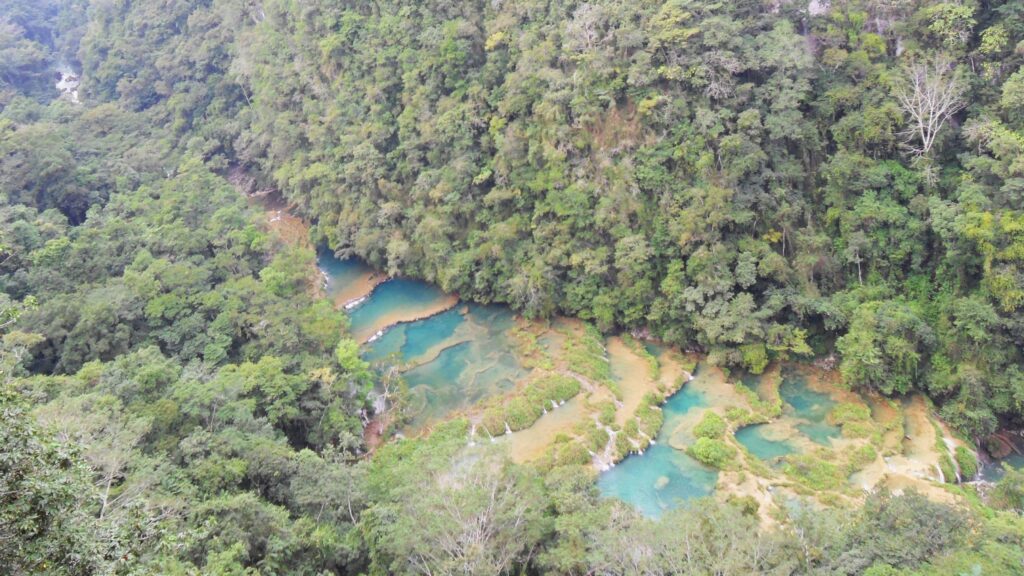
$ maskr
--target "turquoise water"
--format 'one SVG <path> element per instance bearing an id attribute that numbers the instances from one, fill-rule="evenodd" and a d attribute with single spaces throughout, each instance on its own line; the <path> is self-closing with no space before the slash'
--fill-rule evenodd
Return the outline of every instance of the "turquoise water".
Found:
<path id="1" fill-rule="evenodd" d="M 717 480 L 717 473 L 702 466 L 684 453 L 662 444 L 652 445 L 643 455 L 630 456 L 614 468 L 601 474 L 597 485 L 604 496 L 617 498 L 633 505 L 648 517 L 659 517 L 664 511 L 677 507 L 687 500 L 711 495 Z"/>
<path id="2" fill-rule="evenodd" d="M 663 431 L 667 429 L 671 430 L 677 425 L 680 418 L 692 409 L 708 407 L 708 403 L 703 392 L 690 385 L 685 385 L 679 391 L 671 396 L 662 407 L 664 415 L 664 420 Z M 694 378 L 700 378 L 699 371 Z"/>
<path id="3" fill-rule="evenodd" d="M 417 428 L 442 418 L 453 411 L 468 407 L 487 398 L 510 391 L 518 381 L 526 376 L 527 372 L 521 368 L 514 356 L 507 352 L 494 352 L 480 342 L 471 340 L 455 344 L 445 349 L 433 360 L 409 370 L 404 376 L 410 391 L 423 398 L 413 411 L 411 426 Z"/>
<path id="4" fill-rule="evenodd" d="M 769 461 L 796 452 L 795 448 L 788 442 L 766 438 L 763 433 L 766 427 L 762 424 L 743 427 L 735 433 L 735 438 L 753 455 L 763 460 Z"/>
<path id="5" fill-rule="evenodd" d="M 816 443 L 828 446 L 831 438 L 836 438 L 840 436 L 840 428 L 827 423 L 826 418 L 836 403 L 828 394 L 814 391 L 808 388 L 806 380 L 803 376 L 795 373 L 786 374 L 780 387 L 780 395 L 784 404 L 784 410 L 804 422 L 797 423 L 796 428 L 807 437 Z"/>
<path id="6" fill-rule="evenodd" d="M 393 358 L 410 367 L 403 376 L 410 390 L 410 411 L 412 415 L 412 428 L 416 428 L 496 394 L 507 392 L 528 374 L 511 351 L 515 348 L 506 333 L 514 324 L 514 315 L 508 308 L 495 306 L 459 305 L 454 308 L 417 321 L 395 324 L 363 349 L 363 357 L 371 362 Z M 422 281 L 400 278 L 386 281 L 378 286 L 363 303 L 348 312 L 351 333 L 362 339 L 402 318 L 414 317 L 432 308 L 446 296 L 438 287 Z M 336 294 L 372 270 L 359 260 L 341 261 L 326 250 L 318 252 L 318 265 L 325 274 L 328 295 Z"/>
<path id="7" fill-rule="evenodd" d="M 411 428 L 415 429 L 440 419 L 454 411 L 466 408 L 489 397 L 507 392 L 528 374 L 511 351 L 515 348 L 506 333 L 514 324 L 514 315 L 509 309 L 497 306 L 459 305 L 454 308 L 424 319 L 395 326 L 365 347 L 364 358 L 373 361 L 393 357 L 400 362 L 413 365 L 403 375 L 411 393 L 410 411 L 412 415 Z M 358 311 L 375 305 L 384 283 Z M 382 315 L 388 313 L 385 305 L 380 305 Z M 393 297 L 384 291 L 384 298 Z"/>
<path id="8" fill-rule="evenodd" d="M 365 262 L 354 258 L 346 260 L 341 260 L 328 251 L 322 249 L 317 252 L 317 265 L 326 277 L 326 285 L 325 290 L 328 296 L 332 296 L 341 289 L 360 277 L 373 271 Z"/>
<path id="9" fill-rule="evenodd" d="M 379 338 L 364 348 L 363 358 L 369 362 L 380 361 L 394 357 L 399 362 L 404 362 L 402 351 L 406 341 L 406 332 L 410 324 L 400 324 L 388 330 Z"/>
<path id="10" fill-rule="evenodd" d="M 779 390 L 780 396 L 783 402 L 783 419 L 791 419 L 797 431 L 810 440 L 821 445 L 829 446 L 831 438 L 840 437 L 840 428 L 827 423 L 827 416 L 837 403 L 827 394 L 808 389 L 806 378 L 794 371 L 786 371 Z M 765 434 L 767 429 L 766 425 L 753 425 L 742 428 L 735 433 L 736 439 L 753 455 L 763 460 L 768 461 L 798 452 L 797 448 L 791 442 L 769 438 Z M 756 390 L 756 381 L 751 377 L 740 378 L 744 385 Z"/>
<path id="11" fill-rule="evenodd" d="M 406 359 L 415 359 L 425 354 L 432 348 L 439 345 L 453 336 L 457 328 L 465 321 L 461 311 L 452 309 L 416 323 L 410 324 L 404 332 L 405 338 L 404 344 L 401 348 L 401 354 Z"/>
<path id="12" fill-rule="evenodd" d="M 456 331 L 465 321 L 463 314 L 457 307 L 419 321 L 398 325 L 386 331 L 383 335 L 368 346 L 363 357 L 370 361 L 382 360 L 395 354 L 399 362 L 413 362 L 419 359 L 433 349 L 446 343 L 451 344 L 456 342 L 446 342 L 452 339 Z"/>
<path id="13" fill-rule="evenodd" d="M 1013 454 L 1003 459 L 995 461 L 983 467 L 980 473 L 980 479 L 992 482 L 998 481 L 1005 475 L 1005 471 L 1002 466 L 1003 462 L 1007 464 L 1012 468 L 1018 470 L 1024 470 L 1024 455 Z"/>
<path id="14" fill-rule="evenodd" d="M 745 373 L 740 377 L 739 381 L 743 386 L 753 392 L 758 393 L 758 389 L 760 382 L 761 376 L 747 373 Z"/>
<path id="15" fill-rule="evenodd" d="M 441 299 L 445 296 L 440 289 L 428 283 L 412 279 L 399 278 L 386 281 L 377 287 L 367 301 L 353 310 L 349 313 L 351 330 L 355 334 L 362 333 L 371 328 L 377 326 L 390 315 L 402 310 L 426 307 Z"/>
<path id="16" fill-rule="evenodd" d="M 655 517 L 687 500 L 711 495 L 714 491 L 718 475 L 717 471 L 705 467 L 682 451 L 673 448 L 667 444 L 680 425 L 682 417 L 691 410 L 708 406 L 705 394 L 688 384 L 670 398 L 663 407 L 665 421 L 657 437 L 657 444 L 651 446 L 641 455 L 629 456 L 615 467 L 601 474 L 598 480 L 598 488 L 604 496 L 617 498 L 634 506 L 647 516 Z"/>

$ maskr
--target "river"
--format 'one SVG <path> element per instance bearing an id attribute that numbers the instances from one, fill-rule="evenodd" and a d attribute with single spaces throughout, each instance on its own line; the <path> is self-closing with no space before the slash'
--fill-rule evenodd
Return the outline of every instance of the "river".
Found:
<path id="1" fill-rule="evenodd" d="M 324 293 L 349 314 L 351 335 L 363 344 L 365 359 L 400 366 L 409 389 L 409 422 L 402 431 L 405 435 L 427 433 L 432 425 L 456 416 L 469 418 L 473 432 L 467 443 L 493 442 L 503 445 L 514 460 L 548 466 L 582 458 L 593 464 L 600 493 L 631 503 L 646 514 L 656 516 L 691 499 L 715 494 L 754 498 L 764 518 L 779 500 L 807 493 L 810 482 L 821 484 L 820 471 L 801 471 L 801 455 L 827 464 L 825 470 L 839 479 L 821 490 L 830 500 L 858 498 L 863 490 L 886 486 L 897 490 L 913 488 L 939 499 L 953 498 L 940 485 L 944 479 L 937 463 L 961 441 L 950 436 L 919 396 L 901 402 L 860 396 L 837 386 L 834 374 L 795 364 L 775 365 L 764 375 L 731 380 L 719 369 L 675 351 L 623 337 L 602 337 L 577 320 L 560 318 L 547 323 L 528 322 L 504 306 L 467 304 L 427 283 L 403 278 L 388 278 L 357 260 L 342 261 L 321 249 L 317 261 Z M 714 411 L 730 422 L 724 441 L 738 450 L 736 459 L 720 472 L 702 465 L 685 453 L 694 440 L 693 429 L 707 411 Z M 533 397 L 536 384 L 558 376 L 579 381 L 580 393 L 567 401 L 535 400 L 525 423 L 509 422 L 506 407 Z M 837 406 L 860 406 L 868 417 L 861 428 L 841 426 L 831 418 Z M 294 228 L 296 220 L 278 207 L 267 213 L 272 227 Z M 664 424 L 646 433 L 641 424 L 654 411 L 660 411 Z M 507 419 L 489 424 L 496 413 Z"/>

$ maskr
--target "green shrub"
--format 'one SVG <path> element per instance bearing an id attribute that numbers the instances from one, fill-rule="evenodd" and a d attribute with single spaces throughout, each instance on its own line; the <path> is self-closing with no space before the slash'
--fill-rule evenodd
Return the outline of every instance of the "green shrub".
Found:
<path id="1" fill-rule="evenodd" d="M 721 439 L 698 438 L 694 444 L 688 448 L 687 453 L 700 462 L 708 466 L 720 469 L 724 468 L 736 457 L 736 450 Z"/>
<path id="2" fill-rule="evenodd" d="M 660 429 L 664 421 L 664 416 L 663 411 L 655 407 L 648 405 L 641 405 L 636 414 L 639 425 L 639 429 L 645 434 L 650 437 L 655 437 Z"/>
<path id="3" fill-rule="evenodd" d="M 708 410 L 704 414 L 701 420 L 694 429 L 694 433 L 698 438 L 719 439 L 723 437 L 727 427 L 726 422 L 715 412 Z"/>
<path id="4" fill-rule="evenodd" d="M 523 430 L 533 425 L 543 414 L 545 409 L 551 405 L 552 401 L 557 402 L 568 400 L 579 393 L 580 385 L 577 379 L 561 375 L 547 375 L 527 385 L 521 394 L 510 399 L 506 399 L 485 409 L 482 419 L 482 425 L 493 435 L 505 434 L 506 426 L 513 431 Z"/>
<path id="5" fill-rule="evenodd" d="M 828 416 L 829 422 L 837 426 L 841 426 L 849 422 L 861 422 L 869 420 L 871 416 L 869 407 L 865 405 L 853 403 L 840 403 L 834 407 Z"/>
<path id="6" fill-rule="evenodd" d="M 637 420 L 633 419 L 626 422 L 625 426 L 623 428 L 623 434 L 627 435 L 633 438 L 640 436 L 639 431 L 639 425 Z"/>
<path id="7" fill-rule="evenodd" d="M 531 402 L 529 399 L 522 397 L 512 399 L 505 404 L 505 422 L 512 431 L 517 431 L 522 430 L 532 425 L 543 413 L 542 406 L 536 402 Z"/>
<path id="8" fill-rule="evenodd" d="M 610 438 L 608 433 L 602 428 L 595 427 L 590 429 L 587 435 L 587 444 L 591 451 L 598 452 L 604 449 Z"/>
<path id="9" fill-rule="evenodd" d="M 637 449 L 628 437 L 624 434 L 617 434 L 615 442 L 615 460 L 618 461 L 624 458 L 631 452 Z"/>
<path id="10" fill-rule="evenodd" d="M 613 402 L 609 401 L 605 401 L 597 404 L 598 412 L 598 420 L 605 425 L 610 425 L 615 419 L 616 408 Z"/>
<path id="11" fill-rule="evenodd" d="M 739 509 L 744 516 L 757 517 L 760 505 L 754 497 L 749 495 L 743 496 L 730 495 L 727 499 L 727 503 Z"/>
<path id="12" fill-rule="evenodd" d="M 955 484 L 957 480 L 956 471 L 952 460 L 947 452 L 943 452 L 940 456 L 939 461 L 939 466 L 944 478 L 945 483 Z"/>
<path id="13" fill-rule="evenodd" d="M 961 477 L 966 481 L 973 479 L 977 475 L 978 469 L 976 456 L 974 452 L 962 446 L 957 446 L 955 452 L 955 457 L 961 473 Z"/>
<path id="14" fill-rule="evenodd" d="M 829 461 L 821 454 L 808 454 L 806 455 L 792 455 L 788 456 L 783 470 L 788 476 L 814 490 L 833 490 L 841 488 L 844 484 L 845 478 L 843 471 Z"/>
<path id="15" fill-rule="evenodd" d="M 852 451 L 848 464 L 850 473 L 859 470 L 863 468 L 872 462 L 877 458 L 877 452 L 871 444 L 866 444 Z"/>
<path id="16" fill-rule="evenodd" d="M 591 457 L 585 445 L 581 442 L 572 440 L 566 437 L 559 437 L 548 449 L 544 459 L 550 467 L 573 465 L 585 465 L 590 463 Z"/>
<path id="17" fill-rule="evenodd" d="M 767 350 L 763 343 L 751 343 L 740 347 L 740 351 L 742 355 L 742 360 L 743 364 L 748 370 L 752 374 L 758 375 L 763 373 L 769 362 Z"/>
<path id="18" fill-rule="evenodd" d="M 596 383 L 607 386 L 616 398 L 621 400 L 622 394 L 617 382 L 613 379 L 610 364 L 605 352 L 603 337 L 593 325 L 586 324 L 583 334 L 578 337 L 572 334 L 567 335 L 565 350 L 565 356 L 569 369 Z"/>
<path id="19" fill-rule="evenodd" d="M 726 410 L 726 419 L 737 424 L 746 424 L 751 415 L 750 411 L 744 408 L 736 407 L 731 407 Z"/>
<path id="20" fill-rule="evenodd" d="M 1004 476 L 996 484 L 990 493 L 988 498 L 990 505 L 998 509 L 1024 511 L 1024 471 L 1012 469 L 1009 465 L 1003 464 L 1004 468 Z"/>

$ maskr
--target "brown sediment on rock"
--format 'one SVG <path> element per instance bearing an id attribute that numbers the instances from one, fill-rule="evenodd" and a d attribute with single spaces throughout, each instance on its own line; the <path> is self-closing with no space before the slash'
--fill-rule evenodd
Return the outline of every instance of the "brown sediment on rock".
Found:
<path id="1" fill-rule="evenodd" d="M 782 364 L 778 362 L 772 362 L 760 376 L 756 390 L 759 399 L 763 402 L 773 403 L 780 398 L 779 390 L 782 380 Z"/>
<path id="2" fill-rule="evenodd" d="M 507 443 L 509 456 L 517 463 L 523 463 L 535 460 L 541 457 L 560 434 L 572 435 L 574 428 L 586 417 L 583 399 L 578 395 L 556 408 L 548 408 L 546 413 L 530 427 L 512 434 L 503 436 L 502 442 Z"/>
<path id="3" fill-rule="evenodd" d="M 369 297 L 378 286 L 388 280 L 388 276 L 382 273 L 371 269 L 361 274 L 356 278 L 349 282 L 343 287 L 334 292 L 331 296 L 336 309 L 343 309 L 354 303 Z"/>
<path id="4" fill-rule="evenodd" d="M 382 316 L 373 324 L 353 333 L 353 337 L 360 343 L 366 343 L 375 337 L 398 325 L 423 320 L 449 310 L 458 304 L 459 300 L 457 296 L 448 294 L 440 298 L 434 303 L 412 310 L 407 309 L 394 311 Z"/>
<path id="5" fill-rule="evenodd" d="M 905 423 L 904 455 L 908 458 L 930 468 L 934 471 L 938 470 L 940 455 L 936 448 L 935 430 L 929 415 L 929 408 L 921 395 L 914 395 L 904 409 Z"/>
<path id="6" fill-rule="evenodd" d="M 308 225 L 305 221 L 289 212 L 285 209 L 267 209 L 265 213 L 268 228 L 288 245 L 311 249 L 312 247 L 309 241 L 309 229 Z"/>
<path id="7" fill-rule="evenodd" d="M 988 454 L 994 458 L 1001 459 L 1006 457 L 1013 453 L 1020 455 L 1024 454 L 1024 450 L 1018 445 L 1018 442 L 1024 443 L 1024 441 L 1018 441 L 1010 431 L 1002 430 L 990 435 L 985 443 Z"/>
<path id="8" fill-rule="evenodd" d="M 752 474 L 739 471 L 721 471 L 716 486 L 716 498 L 723 501 L 733 498 L 751 498 L 758 504 L 758 515 L 762 529 L 773 528 L 779 526 L 776 516 L 772 513 L 776 506 L 775 495 L 780 494 L 788 494 L 795 497 L 796 494 L 771 480 Z"/>
<path id="9" fill-rule="evenodd" d="M 314 250 L 309 238 L 309 226 L 307 222 L 293 213 L 291 209 L 275 190 L 252 191 L 253 183 L 248 176 L 233 169 L 228 178 L 247 199 L 251 205 L 260 208 L 264 213 L 264 223 L 267 230 L 284 245 Z M 311 259 L 307 279 L 310 293 L 315 299 L 324 296 L 322 276 L 315 259 Z"/>
<path id="10" fill-rule="evenodd" d="M 368 455 L 373 453 L 383 442 L 384 425 L 378 415 L 368 422 L 364 428 L 363 433 L 363 439 L 368 451 Z"/>
<path id="11" fill-rule="evenodd" d="M 840 373 L 836 371 L 825 370 L 814 365 L 796 364 L 790 366 L 805 377 L 807 386 L 812 391 L 828 394 L 834 401 L 862 404 L 866 401 L 862 396 L 843 385 Z"/>
<path id="12" fill-rule="evenodd" d="M 947 501 L 951 496 L 939 483 L 941 481 L 939 464 L 941 455 L 936 445 L 935 426 L 929 414 L 929 408 L 922 395 L 916 395 L 906 402 L 902 408 L 902 415 L 905 422 L 903 436 L 899 453 L 886 456 L 883 451 L 876 460 L 852 475 L 850 481 L 856 487 L 866 490 L 872 490 L 885 487 L 893 490 L 913 488 L 926 495 L 935 496 L 938 500 Z"/>
<path id="13" fill-rule="evenodd" d="M 873 421 L 881 426 L 885 431 L 882 436 L 881 451 L 882 455 L 900 453 L 902 449 L 902 441 L 905 435 L 903 417 L 902 412 L 895 401 L 877 394 L 870 394 L 865 398 L 871 410 L 871 416 Z"/>
<path id="14" fill-rule="evenodd" d="M 620 337 L 612 337 L 607 340 L 606 347 L 610 360 L 613 377 L 617 380 L 623 398 L 617 405 L 615 422 L 620 426 L 624 425 L 629 419 L 634 417 L 644 398 L 649 393 L 658 393 L 660 382 L 652 377 L 648 361 L 630 349 Z"/>

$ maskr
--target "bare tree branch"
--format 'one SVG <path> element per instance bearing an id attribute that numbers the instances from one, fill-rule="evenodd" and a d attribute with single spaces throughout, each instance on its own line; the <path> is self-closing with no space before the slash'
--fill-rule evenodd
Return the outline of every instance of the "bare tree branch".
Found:
<path id="1" fill-rule="evenodd" d="M 912 63 L 906 67 L 903 78 L 894 85 L 893 91 L 909 121 L 907 129 L 903 132 L 904 144 L 914 156 L 920 157 L 928 155 L 934 144 L 938 134 L 950 117 L 965 107 L 963 82 L 955 75 L 952 59 L 940 54 L 930 61 Z"/>

